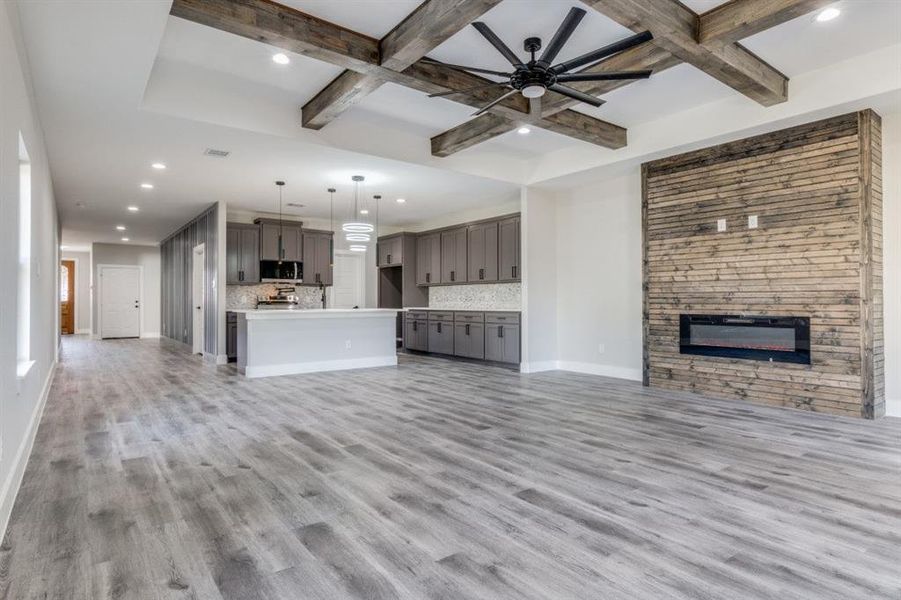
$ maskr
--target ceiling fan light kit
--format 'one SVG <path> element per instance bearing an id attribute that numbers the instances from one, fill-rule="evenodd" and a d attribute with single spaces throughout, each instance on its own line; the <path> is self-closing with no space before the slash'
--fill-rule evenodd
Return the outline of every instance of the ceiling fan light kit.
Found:
<path id="1" fill-rule="evenodd" d="M 651 70 L 596 72 L 570 72 L 574 69 L 585 66 L 590 67 L 609 57 L 649 41 L 653 38 L 651 32 L 645 31 L 558 64 L 553 62 L 585 15 L 585 10 L 573 6 L 539 58 L 535 55 L 542 47 L 542 40 L 536 36 L 524 39 L 523 49 L 531 55 L 529 62 L 524 62 L 483 22 L 475 22 L 471 24 L 511 65 L 514 71 L 508 72 L 444 63 L 426 58 L 427 61 L 461 71 L 505 78 L 506 81 L 490 82 L 466 89 L 430 94 L 429 97 L 440 97 L 492 88 L 505 88 L 507 91 L 472 115 L 479 116 L 508 97 L 517 93 L 530 100 L 530 116 L 541 117 L 540 100 L 549 90 L 595 107 L 601 106 L 605 101 L 564 84 L 568 82 L 589 82 L 648 78 L 652 74 Z"/>

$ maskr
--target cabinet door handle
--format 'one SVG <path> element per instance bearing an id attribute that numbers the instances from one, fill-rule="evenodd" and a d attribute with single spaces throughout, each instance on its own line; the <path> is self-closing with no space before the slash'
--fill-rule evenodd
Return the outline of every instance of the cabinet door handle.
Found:
<path id="1" fill-rule="evenodd" d="M 387 256 L 387 264 L 391 264 L 392 260 L 392 255 L 389 253 Z"/>
<path id="2" fill-rule="evenodd" d="M 468 337 L 470 334 L 470 324 L 466 324 L 465 327 L 465 333 Z"/>
<path id="3" fill-rule="evenodd" d="M 480 268 L 479 271 L 479 279 L 482 280 L 484 279 L 484 268 Z"/>
<path id="4" fill-rule="evenodd" d="M 512 273 L 512 277 L 515 278 L 517 277 L 517 266 L 512 266 L 512 270 L 511 268 Z"/>
<path id="5" fill-rule="evenodd" d="M 503 326 L 499 326 L 498 329 L 498 338 L 503 338 L 504 336 Z"/>
<path id="6" fill-rule="evenodd" d="M 452 282 L 455 281 L 455 271 L 452 270 L 450 273 L 450 279 Z"/>
<path id="7" fill-rule="evenodd" d="M 239 271 L 238 274 L 238 279 L 239 281 L 243 281 L 243 271 Z"/>
<path id="8" fill-rule="evenodd" d="M 439 322 L 437 324 L 437 333 L 439 333 L 439 335 L 442 331 L 442 324 L 443 323 Z"/>
<path id="9" fill-rule="evenodd" d="M 417 326 L 418 324 L 415 320 L 413 323 L 413 330 L 414 332 L 418 331 Z"/>
<path id="10" fill-rule="evenodd" d="M 426 273 L 425 279 L 426 283 L 430 283 L 430 273 Z"/>

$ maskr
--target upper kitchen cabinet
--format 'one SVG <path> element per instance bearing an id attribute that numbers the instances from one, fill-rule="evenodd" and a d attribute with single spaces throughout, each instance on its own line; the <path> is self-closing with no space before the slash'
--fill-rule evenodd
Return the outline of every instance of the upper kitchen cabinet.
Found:
<path id="1" fill-rule="evenodd" d="M 378 239 L 378 267 L 385 267 L 402 265 L 404 262 L 404 257 L 403 246 L 404 238 L 402 234 L 399 234 Z"/>
<path id="2" fill-rule="evenodd" d="M 251 284 L 260 282 L 260 227 L 256 225 L 233 223 L 227 223 L 226 256 L 226 284 Z"/>
<path id="3" fill-rule="evenodd" d="M 274 219 L 256 219 L 255 223 L 260 224 L 261 240 L 261 260 L 274 260 L 303 261 L 302 223 L 294 221 L 285 221 L 281 223 Z M 279 234 L 282 238 L 282 253 L 279 257 Z"/>
<path id="4" fill-rule="evenodd" d="M 441 282 L 441 235 L 436 233 L 436 234 L 423 235 L 418 237 L 416 243 L 416 285 L 423 286 Z"/>
<path id="5" fill-rule="evenodd" d="M 462 283 L 467 281 L 467 226 L 441 232 L 441 283 Z"/>
<path id="6" fill-rule="evenodd" d="M 521 257 L 521 220 L 518 215 L 507 219 L 501 220 L 498 224 L 498 281 L 519 281 L 521 277 L 520 261 Z"/>
<path id="7" fill-rule="evenodd" d="M 327 231 L 309 230 L 304 230 L 302 234 L 303 278 L 304 284 L 321 285 L 332 285 L 333 264 L 332 259 L 332 248 L 333 234 Z"/>
<path id="8" fill-rule="evenodd" d="M 469 226 L 468 231 L 467 261 L 468 267 L 468 282 L 488 282 L 497 281 L 498 277 L 498 222 L 488 222 Z"/>

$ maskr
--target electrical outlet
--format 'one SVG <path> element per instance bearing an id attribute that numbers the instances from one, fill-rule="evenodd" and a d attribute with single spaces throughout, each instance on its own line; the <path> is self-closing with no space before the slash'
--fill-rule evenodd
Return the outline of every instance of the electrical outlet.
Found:
<path id="1" fill-rule="evenodd" d="M 605 345 L 602 343 L 598 345 L 598 352 L 601 354 L 605 353 Z"/>
<path id="2" fill-rule="evenodd" d="M 719 232 L 723 232 L 727 231 L 727 223 L 726 219 L 718 219 L 717 222 L 717 231 Z"/>
<path id="3" fill-rule="evenodd" d="M 345 343 L 345 348 L 349 350 L 352 346 L 352 344 L 351 340 L 346 340 Z"/>
<path id="4" fill-rule="evenodd" d="M 754 229 L 758 228 L 758 216 L 756 215 L 751 215 L 749 216 L 748 217 L 748 229 Z"/>

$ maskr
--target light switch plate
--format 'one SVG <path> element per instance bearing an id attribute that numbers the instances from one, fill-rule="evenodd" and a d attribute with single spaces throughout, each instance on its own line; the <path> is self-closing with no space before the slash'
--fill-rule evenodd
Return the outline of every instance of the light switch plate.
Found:
<path id="1" fill-rule="evenodd" d="M 725 232 L 727 229 L 727 223 L 726 219 L 718 219 L 717 222 L 717 231 L 720 232 Z"/>
<path id="2" fill-rule="evenodd" d="M 748 229 L 754 229 L 758 228 L 758 216 L 756 215 L 751 215 L 749 216 L 748 217 Z"/>

